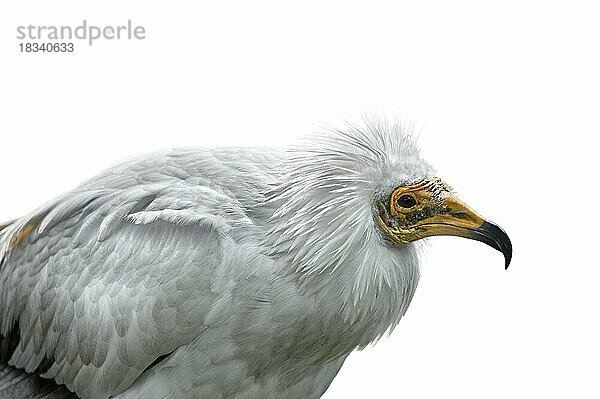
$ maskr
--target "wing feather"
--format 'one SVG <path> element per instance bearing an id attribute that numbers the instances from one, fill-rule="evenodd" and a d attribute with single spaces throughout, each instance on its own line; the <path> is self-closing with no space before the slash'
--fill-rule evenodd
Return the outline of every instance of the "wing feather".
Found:
<path id="1" fill-rule="evenodd" d="M 10 365 L 34 373 L 42 363 L 49 365 L 43 375 L 85 397 L 106 397 L 124 390 L 149 366 L 158 358 L 193 340 L 206 328 L 205 318 L 219 296 L 210 289 L 221 262 L 224 241 L 235 241 L 235 230 L 252 229 L 253 223 L 246 214 L 244 206 L 226 189 L 201 176 L 194 179 L 190 167 L 171 162 L 178 157 L 139 161 L 110 171 L 31 214 L 4 227 L 0 239 L 0 334 L 6 336 L 17 322 L 20 340 L 9 360 Z M 36 226 L 23 235 L 24 227 Z M 210 165 L 210 159 L 202 161 L 204 166 Z M 16 236 L 20 237 L 18 245 L 13 244 Z"/>

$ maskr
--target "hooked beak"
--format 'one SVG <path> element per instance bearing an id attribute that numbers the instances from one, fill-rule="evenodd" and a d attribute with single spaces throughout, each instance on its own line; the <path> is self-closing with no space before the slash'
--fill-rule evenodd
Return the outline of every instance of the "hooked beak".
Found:
<path id="1" fill-rule="evenodd" d="M 512 256 L 512 245 L 510 239 L 504 230 L 499 226 L 493 223 L 486 221 L 477 228 L 472 230 L 468 230 L 467 234 L 464 237 L 482 242 L 501 252 L 504 256 L 505 260 L 505 269 L 508 269 Z"/>
<path id="2" fill-rule="evenodd" d="M 449 196 L 443 200 L 445 205 L 449 211 L 442 214 L 435 215 L 424 221 L 425 223 L 420 225 L 421 232 L 425 237 L 430 236 L 437 236 L 444 235 L 457 236 L 475 240 L 482 242 L 501 252 L 504 256 L 505 262 L 505 269 L 507 269 L 511 261 L 512 255 L 512 245 L 508 236 L 502 228 L 495 224 L 484 219 L 464 203 L 454 196 Z"/>

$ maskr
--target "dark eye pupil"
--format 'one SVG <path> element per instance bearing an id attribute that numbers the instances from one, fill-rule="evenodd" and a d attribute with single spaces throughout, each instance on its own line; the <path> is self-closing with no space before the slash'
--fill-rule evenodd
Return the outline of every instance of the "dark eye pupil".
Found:
<path id="1" fill-rule="evenodd" d="M 400 196 L 397 202 L 397 204 L 401 207 L 406 208 L 410 208 L 416 205 L 416 201 L 415 198 L 409 195 L 403 195 L 401 196 Z"/>

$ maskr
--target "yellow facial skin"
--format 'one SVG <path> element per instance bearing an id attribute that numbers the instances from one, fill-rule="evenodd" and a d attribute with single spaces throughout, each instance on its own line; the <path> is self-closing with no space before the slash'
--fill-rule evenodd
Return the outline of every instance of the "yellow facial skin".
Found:
<path id="1" fill-rule="evenodd" d="M 477 240 L 485 243 L 500 251 L 504 254 L 507 268 L 512 255 L 512 248 L 510 240 L 504 231 L 496 225 L 487 221 L 454 195 L 449 187 L 437 178 L 431 178 L 409 185 L 396 188 L 386 202 L 378 205 L 375 217 L 376 221 L 381 228 L 387 241 L 396 245 L 407 244 L 426 237 L 445 235 L 457 236 Z"/>

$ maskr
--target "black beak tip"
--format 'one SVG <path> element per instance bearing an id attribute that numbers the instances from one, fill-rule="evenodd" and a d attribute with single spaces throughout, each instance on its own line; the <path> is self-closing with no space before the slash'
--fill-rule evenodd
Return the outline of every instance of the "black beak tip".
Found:
<path id="1" fill-rule="evenodd" d="M 478 230 L 479 233 L 483 236 L 481 241 L 498 250 L 504 255 L 505 261 L 505 271 L 509 267 L 512 257 L 512 244 L 509 237 L 503 229 L 497 225 L 486 221 L 482 224 Z"/>
<path id="2" fill-rule="evenodd" d="M 510 264 L 512 256 L 512 250 L 510 253 L 506 254 L 505 255 L 505 270 L 507 270 Z"/>

